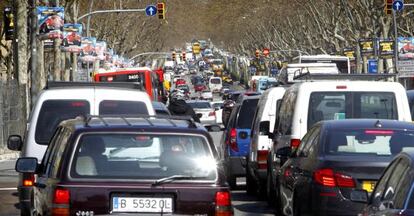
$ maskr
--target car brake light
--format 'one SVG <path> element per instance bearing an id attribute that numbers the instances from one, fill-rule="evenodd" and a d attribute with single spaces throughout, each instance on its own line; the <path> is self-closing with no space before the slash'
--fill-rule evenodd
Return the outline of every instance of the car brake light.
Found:
<path id="1" fill-rule="evenodd" d="M 72 102 L 71 105 L 73 107 L 81 107 L 85 106 L 85 102 Z"/>
<path id="2" fill-rule="evenodd" d="M 258 168 L 261 169 L 267 169 L 267 162 L 268 150 L 258 150 L 257 155 L 258 155 L 257 159 L 258 163 Z"/>
<path id="3" fill-rule="evenodd" d="M 69 203 L 70 201 L 70 193 L 68 189 L 57 188 L 54 193 L 52 211 L 52 215 L 55 216 L 66 216 L 70 215 Z"/>
<path id="4" fill-rule="evenodd" d="M 390 130 L 365 130 L 365 134 L 383 135 L 390 135 L 394 134 L 394 131 Z"/>
<path id="5" fill-rule="evenodd" d="M 329 187 L 336 187 L 334 186 L 343 187 L 355 188 L 355 183 L 354 179 L 350 176 L 345 175 L 340 173 L 334 173 L 334 171 L 330 168 L 323 168 L 325 169 L 321 169 L 314 172 L 314 180 L 318 183 L 324 186 Z"/>
<path id="6" fill-rule="evenodd" d="M 215 111 L 213 111 L 209 113 L 209 116 L 215 116 L 216 115 Z"/>
<path id="7" fill-rule="evenodd" d="M 347 86 L 345 85 L 340 85 L 335 87 L 337 88 L 335 89 L 347 89 Z"/>
<path id="8" fill-rule="evenodd" d="M 29 187 L 34 185 L 34 174 L 24 174 L 23 179 L 23 186 L 25 186 Z"/>
<path id="9" fill-rule="evenodd" d="M 301 140 L 299 139 L 291 139 L 291 148 L 298 148 L 300 144 Z"/>
<path id="10" fill-rule="evenodd" d="M 230 132 L 230 148 L 234 151 L 238 152 L 239 150 L 238 151 L 237 140 L 237 132 L 235 128 L 232 128 Z"/>
<path id="11" fill-rule="evenodd" d="M 229 216 L 233 215 L 233 213 L 231 205 L 231 197 L 230 192 L 226 191 L 219 191 L 221 192 L 217 192 L 215 197 L 216 205 L 216 216 Z"/>

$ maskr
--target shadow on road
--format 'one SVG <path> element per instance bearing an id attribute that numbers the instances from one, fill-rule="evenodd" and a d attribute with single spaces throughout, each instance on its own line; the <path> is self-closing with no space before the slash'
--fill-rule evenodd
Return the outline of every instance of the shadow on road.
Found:
<path id="1" fill-rule="evenodd" d="M 245 191 L 243 190 L 237 190 L 232 192 L 232 201 L 234 209 L 243 213 L 243 215 L 274 215 L 274 210 L 268 206 L 266 201 L 259 201 L 257 196 L 247 195 Z"/>

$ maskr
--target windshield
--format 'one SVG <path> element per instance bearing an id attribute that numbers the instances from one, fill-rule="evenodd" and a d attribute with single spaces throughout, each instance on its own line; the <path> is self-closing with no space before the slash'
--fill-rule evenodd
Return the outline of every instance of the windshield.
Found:
<path id="1" fill-rule="evenodd" d="M 44 101 L 40 110 L 38 120 L 36 125 L 35 140 L 37 144 L 47 145 L 56 128 L 61 121 L 74 118 L 81 115 L 85 116 L 90 113 L 90 106 L 88 101 L 84 100 L 48 100 Z"/>
<path id="2" fill-rule="evenodd" d="M 315 123 L 322 120 L 347 119 L 357 118 L 394 119 L 398 119 L 397 107 L 396 105 L 395 94 L 390 92 L 314 92 L 310 95 L 308 118 L 308 129 Z"/>
<path id="3" fill-rule="evenodd" d="M 190 135 L 141 134 L 133 133 L 102 133 L 100 134 L 86 134 L 81 137 L 76 149 L 71 168 L 71 176 L 77 178 L 92 178 L 153 179 L 157 179 L 174 175 L 185 175 L 199 177 L 203 177 L 204 180 L 212 180 L 216 179 L 216 163 L 211 150 L 205 137 Z"/>
<path id="4" fill-rule="evenodd" d="M 403 150 L 414 149 L 414 143 L 411 141 L 414 140 L 414 131 L 404 130 L 360 129 L 356 129 L 337 129 L 329 133 L 326 138 L 325 152 L 328 154 L 339 155 L 346 155 L 350 154 L 355 155 L 364 154 L 376 156 L 378 155 L 387 156 L 395 155 L 399 153 Z"/>
<path id="5" fill-rule="evenodd" d="M 253 119 L 257 104 L 259 99 L 249 99 L 243 101 L 241 108 L 238 115 L 240 117 L 238 118 L 237 119 L 237 128 L 243 128 L 250 129 L 252 124 Z"/>
<path id="6" fill-rule="evenodd" d="M 211 106 L 209 102 L 190 102 L 186 104 L 190 105 L 193 109 L 200 109 L 207 108 L 211 108 Z"/>

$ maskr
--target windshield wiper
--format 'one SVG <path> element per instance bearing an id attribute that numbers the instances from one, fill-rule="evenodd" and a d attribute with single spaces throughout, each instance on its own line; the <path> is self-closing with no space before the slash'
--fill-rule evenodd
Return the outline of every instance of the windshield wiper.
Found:
<path id="1" fill-rule="evenodd" d="M 171 182 L 175 180 L 192 180 L 203 179 L 207 177 L 205 176 L 198 176 L 180 175 L 173 175 L 171 176 L 159 179 L 152 183 L 152 186 L 155 186 L 160 185 L 167 182 Z"/>

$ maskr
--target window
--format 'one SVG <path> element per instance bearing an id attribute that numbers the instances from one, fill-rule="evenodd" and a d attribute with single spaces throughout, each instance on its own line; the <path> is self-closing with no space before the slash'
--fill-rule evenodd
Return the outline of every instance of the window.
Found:
<path id="1" fill-rule="evenodd" d="M 388 92 L 313 92 L 310 97 L 308 113 L 308 129 L 315 123 L 322 120 L 344 119 L 355 118 L 364 118 L 387 119 L 398 119 L 396 102 L 394 93 Z"/>
<path id="2" fill-rule="evenodd" d="M 403 150 L 414 149 L 414 143 L 411 141 L 414 140 L 414 131 L 404 130 L 394 130 L 360 129 L 356 128 L 348 129 L 341 129 L 337 128 L 331 130 L 328 132 L 325 146 L 325 153 L 336 155 L 363 155 L 376 157 L 377 156 L 388 156 L 390 157 L 399 153 Z"/>
<path id="3" fill-rule="evenodd" d="M 210 83 L 213 84 L 221 84 L 221 79 L 210 79 Z"/>
<path id="4" fill-rule="evenodd" d="M 402 191 L 397 191 L 402 188 L 400 188 L 401 184 L 404 180 L 405 179 L 407 174 L 408 174 L 409 168 L 407 161 L 403 159 L 401 159 L 396 166 L 385 188 L 384 193 L 381 200 L 381 204 L 380 205 L 386 208 L 396 208 L 398 209 L 403 208 L 404 201 L 401 201 L 401 195 L 405 197 L 408 190 Z M 400 200 L 396 200 L 397 196 L 399 196 Z"/>
<path id="5" fill-rule="evenodd" d="M 244 100 L 239 111 L 237 119 L 237 123 L 236 127 L 239 128 L 246 128 L 250 129 L 251 128 L 255 110 L 256 110 L 257 104 L 259 99 L 246 99 L 248 100 Z"/>
<path id="6" fill-rule="evenodd" d="M 300 146 L 297 153 L 297 156 L 300 156 L 307 157 L 309 153 L 309 150 L 312 146 L 317 144 L 317 142 L 319 139 L 320 128 L 318 127 L 316 127 L 311 130 L 309 135 L 306 139 L 306 141 L 304 138 L 304 142 L 301 142 Z"/>
<path id="7" fill-rule="evenodd" d="M 145 103 L 140 101 L 126 101 L 108 100 L 104 100 L 99 103 L 99 113 L 102 115 L 111 115 L 122 114 L 126 115 L 143 114 L 148 114 L 148 112 L 147 107 Z"/>
<path id="8" fill-rule="evenodd" d="M 193 102 L 189 103 L 186 104 L 190 105 L 193 109 L 206 109 L 211 108 L 211 104 L 208 102 Z"/>
<path id="9" fill-rule="evenodd" d="M 81 115 L 85 116 L 90 113 L 90 106 L 88 101 L 82 100 L 48 100 L 44 101 L 40 110 L 35 133 L 35 141 L 39 144 L 43 145 L 47 145 L 56 128 L 61 121 L 74 118 Z"/>
<path id="10" fill-rule="evenodd" d="M 47 174 L 46 169 L 47 165 L 49 162 L 49 160 L 52 160 L 51 156 L 52 150 L 56 145 L 57 140 L 61 139 L 60 138 L 60 133 L 62 129 L 62 127 L 57 127 L 59 128 L 56 128 L 55 132 L 52 137 L 50 143 L 50 145 L 48 146 L 46 151 L 43 157 L 41 165 L 42 170 L 41 174 Z"/>
<path id="11" fill-rule="evenodd" d="M 120 178 L 127 179 L 157 179 L 173 175 L 187 175 L 201 177 L 205 180 L 212 180 L 216 178 L 216 163 L 211 150 L 205 137 L 190 135 L 139 134 L 135 133 L 107 133 L 103 134 L 86 134 L 81 137 L 76 149 L 70 172 L 71 176 L 77 178 L 107 178 L 116 179 Z"/>
<path id="12" fill-rule="evenodd" d="M 375 189 L 372 194 L 372 205 L 378 207 L 379 207 L 387 185 L 389 180 L 392 175 L 395 168 L 399 162 L 401 160 L 396 160 L 392 162 L 386 170 L 382 177 L 380 179 L 375 188 Z"/>
<path id="13" fill-rule="evenodd" d="M 280 120 L 279 124 L 280 132 L 285 135 L 290 135 L 291 133 L 292 126 L 293 116 L 295 109 L 296 102 L 298 90 L 298 86 L 294 85 L 287 91 L 286 92 L 282 100 L 281 106 L 279 114 L 280 114 Z"/>
<path id="14" fill-rule="evenodd" d="M 71 134 L 69 130 L 69 129 L 64 128 L 62 132 L 61 139 L 60 138 L 57 144 L 55 152 L 53 154 L 53 159 L 51 163 L 50 176 L 54 178 L 57 177 L 57 174 L 59 170 L 62 160 L 64 157 L 64 152 Z"/>

